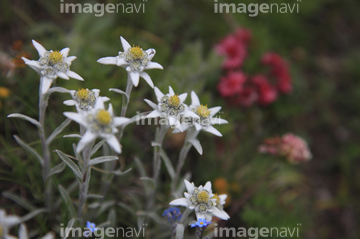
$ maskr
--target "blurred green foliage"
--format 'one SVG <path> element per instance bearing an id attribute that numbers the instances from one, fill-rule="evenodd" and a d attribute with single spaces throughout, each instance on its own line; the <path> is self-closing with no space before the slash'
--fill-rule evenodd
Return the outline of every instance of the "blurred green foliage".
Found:
<path id="1" fill-rule="evenodd" d="M 192 180 L 200 184 L 223 177 L 233 186 L 229 191 L 231 198 L 230 204 L 226 209 L 232 217 L 222 226 L 273 227 L 296 227 L 297 223 L 301 223 L 301 238 L 359 238 L 360 151 L 359 146 L 360 129 L 358 104 L 360 97 L 359 69 L 360 51 L 358 44 L 360 37 L 358 30 L 360 23 L 357 12 L 360 4 L 353 1 L 301 1 L 299 14 L 261 14 L 253 18 L 243 14 L 214 14 L 212 1 L 202 0 L 156 0 L 146 1 L 146 13 L 132 14 L 106 14 L 100 18 L 90 14 L 60 14 L 58 1 L 45 1 L 6 0 L 0 2 L 1 38 L 1 51 L 15 58 L 16 53 L 10 47 L 16 39 L 24 42 L 24 50 L 32 55 L 31 59 L 37 59 L 37 53 L 31 45 L 31 38 L 39 41 L 48 49 L 59 49 L 70 47 L 70 55 L 78 56 L 71 68 L 84 78 L 85 82 L 57 80 L 56 85 L 70 89 L 97 88 L 101 90 L 101 94 L 110 97 L 116 114 L 120 114 L 121 96 L 107 90 L 111 88 L 125 89 L 126 82 L 126 70 L 117 67 L 98 64 L 95 60 L 107 56 L 115 56 L 121 48 L 119 36 L 123 36 L 130 44 L 139 45 L 144 49 L 155 48 L 157 52 L 153 60 L 163 65 L 164 71 L 154 70 L 148 72 L 156 85 L 165 92 L 170 84 L 177 93 L 195 91 L 210 107 L 219 105 L 223 107 L 221 116 L 229 121 L 228 125 L 218 127 L 223 134 L 222 139 L 202 132 L 199 137 L 205 151 L 201 157 L 192 149 L 182 172 L 192 172 Z M 250 29 L 253 34 L 253 41 L 249 48 L 249 56 L 244 66 L 244 71 L 251 73 L 259 71 L 259 60 L 262 54 L 273 50 L 285 57 L 290 64 L 294 91 L 266 107 L 237 108 L 228 106 L 215 89 L 222 73 L 220 68 L 222 59 L 214 53 L 213 46 L 238 26 Z M 10 191 L 40 207 L 43 189 L 39 174 L 40 168 L 36 159 L 24 152 L 16 143 L 11 135 L 16 134 L 39 150 L 40 144 L 34 127 L 25 122 L 6 119 L 7 114 L 18 112 L 37 118 L 37 97 L 38 75 L 29 68 L 17 68 L 13 77 L 8 78 L 2 73 L 0 85 L 10 89 L 11 95 L 5 99 L 1 99 L 0 138 L 0 192 Z M 137 155 L 144 164 L 146 173 L 151 173 L 152 148 L 150 143 L 154 138 L 155 126 L 141 126 L 131 125 L 126 130 L 122 141 L 123 153 L 117 166 L 123 169 L 134 168 L 129 174 L 115 178 L 110 188 L 109 201 L 104 202 L 102 213 L 96 215 L 99 221 L 106 221 L 110 207 L 116 215 L 117 224 L 134 227 L 136 220 L 133 214 L 142 209 L 143 201 L 142 183 L 139 179 L 139 169 L 133 158 Z M 302 135 L 311 145 L 313 160 L 305 165 L 290 166 L 273 157 L 261 155 L 257 152 L 257 148 L 264 138 L 281 134 L 291 132 Z M 65 119 L 61 112 L 74 110 L 61 103 L 71 96 L 55 93 L 50 99 L 47 117 L 47 126 L 49 132 Z M 140 80 L 139 87 L 133 91 L 127 117 L 150 109 L 142 99 L 155 100 L 155 95 L 144 81 Z M 57 230 L 55 222 L 68 223 L 67 207 L 63 203 L 57 219 L 39 215 L 30 224 L 44 234 L 49 230 Z M 167 135 L 166 147 L 174 165 L 183 139 L 181 135 Z M 164 183 L 157 196 L 157 201 L 166 203 L 156 205 L 159 216 L 171 198 L 168 184 Z M 70 170 L 66 169 L 63 173 L 55 176 L 53 184 L 69 187 L 74 178 Z M 20 215 L 27 213 L 19 205 L 4 197 L 0 201 L 0 207 Z M 59 137 L 53 144 L 53 149 L 58 149 L 71 154 L 73 139 Z M 95 171 L 92 176 L 91 189 L 100 191 L 102 175 Z M 75 133 L 78 129 L 77 124 L 71 124 L 66 133 Z M 279 166 L 268 177 L 263 178 L 275 164 Z M 166 182 L 168 178 L 164 165 L 161 180 Z M 56 154 L 52 153 L 54 166 L 60 162 Z M 69 195 L 77 199 L 77 188 Z M 147 237 L 154 238 L 155 228 Z M 241 201 L 248 195 L 246 202 Z"/>

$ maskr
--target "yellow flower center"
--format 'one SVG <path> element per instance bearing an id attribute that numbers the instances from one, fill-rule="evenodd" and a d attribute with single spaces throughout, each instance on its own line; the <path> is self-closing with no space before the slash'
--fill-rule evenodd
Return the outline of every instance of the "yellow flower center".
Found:
<path id="1" fill-rule="evenodd" d="M 203 203 L 207 203 L 209 200 L 210 199 L 209 196 L 208 192 L 204 191 L 200 191 L 197 195 L 197 198 L 198 202 Z"/>
<path id="2" fill-rule="evenodd" d="M 105 110 L 101 110 L 97 113 L 96 118 L 96 120 L 102 125 L 106 125 L 110 124 L 110 123 L 112 119 L 109 112 Z"/>
<path id="3" fill-rule="evenodd" d="M 203 106 L 205 105 L 200 105 L 202 106 L 198 106 L 196 110 L 196 112 L 200 117 L 207 118 L 210 114 L 211 113 L 209 109 L 208 110 L 207 105 Z"/>
<path id="4" fill-rule="evenodd" d="M 57 63 L 62 62 L 63 58 L 63 55 L 58 51 L 54 51 L 49 54 L 49 59 L 52 63 L 56 64 Z"/>
<path id="5" fill-rule="evenodd" d="M 173 107 L 179 107 L 179 106 L 181 102 L 180 103 L 180 98 L 176 95 L 172 95 L 174 96 L 170 96 L 168 100 L 168 104 Z"/>
<path id="6" fill-rule="evenodd" d="M 214 199 L 215 197 L 216 201 L 216 204 L 219 205 L 220 205 L 220 200 L 219 196 L 215 193 L 213 197 L 211 198 Z"/>
<path id="7" fill-rule="evenodd" d="M 10 90 L 8 88 L 4 87 L 0 87 L 0 98 L 7 98 L 10 94 Z"/>
<path id="8" fill-rule="evenodd" d="M 130 52 L 131 56 L 135 59 L 142 59 L 144 56 L 145 55 L 143 50 L 138 46 L 135 47 L 134 45 L 130 50 Z"/>
<path id="9" fill-rule="evenodd" d="M 82 89 L 77 91 L 76 93 L 76 97 L 81 100 L 88 100 L 90 96 L 90 93 L 88 89 L 86 89 L 82 88 Z"/>
<path id="10" fill-rule="evenodd" d="M 201 222 L 199 223 L 202 225 L 205 223 Z"/>

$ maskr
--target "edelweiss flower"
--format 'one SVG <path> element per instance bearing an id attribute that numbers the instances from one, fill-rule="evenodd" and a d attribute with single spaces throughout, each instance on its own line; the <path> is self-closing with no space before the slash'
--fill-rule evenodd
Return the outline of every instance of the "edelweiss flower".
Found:
<path id="1" fill-rule="evenodd" d="M 87 112 L 73 113 L 75 112 L 65 112 L 64 115 L 74 121 L 86 127 L 86 133 L 82 137 L 77 146 L 77 152 L 83 151 L 84 147 L 92 142 L 98 137 L 104 138 L 109 145 L 118 153 L 122 152 L 121 151 L 121 147 L 117 139 L 114 134 L 118 132 L 117 127 L 129 121 L 129 118 L 119 117 L 114 117 L 112 105 L 110 103 L 108 110 L 105 110 L 103 100 L 97 100 L 94 109 Z"/>
<path id="2" fill-rule="evenodd" d="M 77 91 L 73 90 L 70 90 L 69 92 L 73 99 L 71 100 L 67 100 L 63 102 L 66 105 L 70 106 L 74 106 L 75 105 L 78 110 L 82 110 L 87 111 L 91 109 L 95 106 L 97 99 L 98 101 L 100 90 L 98 89 L 94 89 L 90 90 L 86 89 L 82 89 Z M 108 101 L 110 99 L 107 97 L 100 97 L 100 99 L 104 102 Z"/>
<path id="3" fill-rule="evenodd" d="M 180 95 L 176 95 L 170 85 L 169 87 L 169 93 L 165 95 L 156 87 L 154 89 L 157 98 L 158 104 L 156 104 L 149 100 L 145 99 L 146 102 L 154 109 L 151 113 L 147 115 L 147 118 L 165 117 L 167 120 L 170 126 L 175 128 L 182 132 L 183 130 L 181 126 L 180 121 L 182 117 L 191 117 L 200 118 L 193 111 L 188 110 L 188 106 L 183 103 L 187 96 L 187 92 Z"/>
<path id="4" fill-rule="evenodd" d="M 42 94 L 46 93 L 55 79 L 58 77 L 68 80 L 70 76 L 72 78 L 83 81 L 83 78 L 76 73 L 70 70 L 70 66 L 73 60 L 77 58 L 73 56 L 68 57 L 69 48 L 65 48 L 60 51 L 51 51 L 53 50 L 48 51 L 40 44 L 32 39 L 32 42 L 39 54 L 40 59 L 36 61 L 34 60 L 29 60 L 24 57 L 22 57 L 25 63 L 35 70 L 41 76 L 41 80 L 40 85 L 41 83 Z"/>
<path id="5" fill-rule="evenodd" d="M 214 197 L 215 199 L 216 197 L 216 206 L 224 215 L 228 217 L 229 220 L 230 216 L 224 211 L 223 206 L 225 205 L 227 197 L 227 195 L 225 194 L 217 195 L 215 192 Z"/>
<path id="6" fill-rule="evenodd" d="M 155 49 L 149 49 L 145 51 L 138 46 L 134 47 L 136 46 L 131 47 L 129 43 L 122 37 L 120 37 L 121 42 L 124 50 L 124 52 L 119 51 L 118 56 L 114 57 L 108 57 L 100 58 L 97 62 L 103 64 L 107 64 L 121 66 L 125 68 L 129 74 L 134 86 L 138 86 L 140 76 L 142 77 L 153 89 L 154 85 L 150 77 L 144 70 L 151 69 L 164 69 L 160 64 L 155 62 L 150 62 L 156 53 Z"/>
<path id="7" fill-rule="evenodd" d="M 181 125 L 182 129 L 185 130 L 193 125 L 196 129 L 196 131 L 203 130 L 211 133 L 217 136 L 222 136 L 222 134 L 216 129 L 211 125 L 218 124 L 224 124 L 229 123 L 225 120 L 217 117 L 213 117 L 221 110 L 221 107 L 214 107 L 209 109 L 208 110 L 207 105 L 201 105 L 198 97 L 194 91 L 192 91 L 191 94 L 191 98 L 192 102 L 188 109 L 193 112 L 194 112 L 197 117 L 193 122 L 183 122 Z M 175 130 L 174 132 L 175 134 L 179 131 Z"/>
<path id="8" fill-rule="evenodd" d="M 176 199 L 170 202 L 170 205 L 180 206 L 184 206 L 190 209 L 195 211 L 197 219 L 202 218 L 206 219 L 207 221 L 211 221 L 213 215 L 219 218 L 224 220 L 228 220 L 229 216 L 217 207 L 217 199 L 212 192 L 211 186 L 211 182 L 207 182 L 203 188 L 203 186 L 195 187 L 193 182 L 192 184 L 186 180 L 184 180 L 186 186 L 187 192 L 184 193 L 185 198 Z"/>
<path id="9" fill-rule="evenodd" d="M 0 238 L 3 239 L 8 239 L 17 238 L 8 234 L 10 228 L 20 223 L 21 221 L 19 217 L 14 215 L 11 215 L 7 216 L 5 211 L 1 209 L 0 210 Z"/>

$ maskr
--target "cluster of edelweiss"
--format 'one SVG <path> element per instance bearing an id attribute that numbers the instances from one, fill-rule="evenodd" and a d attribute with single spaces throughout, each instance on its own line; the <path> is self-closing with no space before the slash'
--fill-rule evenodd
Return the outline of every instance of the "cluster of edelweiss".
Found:
<path id="1" fill-rule="evenodd" d="M 218 136 L 222 136 L 220 132 L 212 126 L 216 124 L 226 124 L 228 121 L 214 116 L 220 111 L 221 107 L 209 108 L 201 103 L 195 92 L 191 91 L 191 105 L 184 104 L 187 93 L 177 95 L 169 85 L 169 92 L 165 94 L 155 87 L 150 77 L 145 71 L 149 69 L 163 69 L 162 65 L 151 61 L 156 52 L 153 48 L 145 51 L 139 47 L 131 46 L 124 38 L 120 37 L 124 51 L 113 57 L 105 57 L 98 60 L 99 63 L 124 67 L 128 73 L 128 86 L 130 90 L 134 86 L 138 86 L 140 77 L 144 79 L 154 90 L 157 102 L 145 99 L 146 103 L 154 110 L 145 117 L 150 118 L 161 117 L 167 120 L 167 128 L 173 127 L 173 133 L 189 130 L 193 132 L 206 131 Z M 75 151 L 81 152 L 98 138 L 104 139 L 115 152 L 121 153 L 121 146 L 117 137 L 118 127 L 131 123 L 129 118 L 114 116 L 113 108 L 110 103 L 106 110 L 104 102 L 110 101 L 108 97 L 99 96 L 99 89 L 81 89 L 77 91 L 73 90 L 68 91 L 73 99 L 67 100 L 63 104 L 76 107 L 77 112 L 64 112 L 66 117 L 80 124 L 80 134 L 71 136 L 81 138 Z M 33 44 L 39 54 L 39 60 L 30 60 L 23 58 L 24 62 L 36 71 L 40 76 L 40 93 L 45 96 L 51 90 L 51 86 L 58 77 L 65 79 L 73 78 L 79 80 L 83 80 L 83 78 L 69 69 L 76 56 L 68 56 L 69 48 L 58 51 L 47 50 L 40 44 L 33 40 Z M 210 222 L 213 216 L 226 220 L 230 217 L 223 209 L 227 195 L 217 195 L 212 193 L 211 183 L 207 182 L 204 186 L 196 187 L 191 183 L 185 180 L 187 190 L 184 194 L 185 198 L 176 199 L 169 204 L 183 206 L 190 210 L 195 210 L 198 221 L 196 225 L 203 225 L 204 220 Z"/>

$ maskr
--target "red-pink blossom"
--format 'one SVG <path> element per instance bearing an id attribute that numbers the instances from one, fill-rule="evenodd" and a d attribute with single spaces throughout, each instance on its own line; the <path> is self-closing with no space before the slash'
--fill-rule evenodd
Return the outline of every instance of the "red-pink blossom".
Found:
<path id="1" fill-rule="evenodd" d="M 243 88 L 243 84 L 244 84 L 246 80 L 246 76 L 244 73 L 240 72 L 230 72 L 224 77 L 222 77 L 217 87 L 219 92 L 222 97 L 228 97 L 233 96 L 241 92 Z"/>
<path id="2" fill-rule="evenodd" d="M 237 37 L 233 35 L 230 35 L 226 37 L 216 46 L 216 50 L 219 55 L 221 55 L 225 56 L 225 60 L 223 64 L 223 67 L 227 69 L 232 69 L 240 67 L 243 63 L 247 55 L 246 45 L 243 42 L 239 41 Z"/>
<path id="3" fill-rule="evenodd" d="M 263 153 L 267 153 L 284 157 L 291 163 L 295 163 L 294 164 L 310 160 L 312 157 L 310 150 L 305 140 L 302 139 L 302 138 L 291 133 L 287 133 L 281 137 L 278 136 L 273 138 L 266 139 L 263 144 L 258 148 L 259 152 Z"/>

